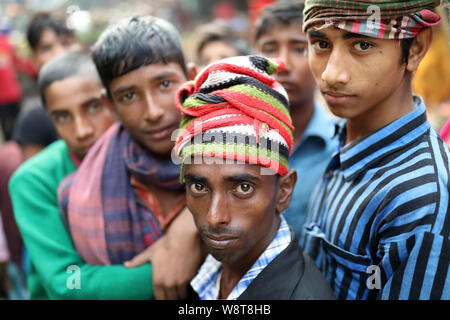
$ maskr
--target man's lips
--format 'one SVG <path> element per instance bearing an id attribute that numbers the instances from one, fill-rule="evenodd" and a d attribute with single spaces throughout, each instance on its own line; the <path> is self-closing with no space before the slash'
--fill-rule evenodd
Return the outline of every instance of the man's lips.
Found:
<path id="1" fill-rule="evenodd" d="M 209 234 L 204 234 L 203 240 L 204 239 L 207 243 L 207 245 L 216 249 L 223 249 L 229 246 L 235 241 L 238 239 L 236 236 L 230 235 L 219 235 L 213 234 L 207 233 Z"/>
<path id="2" fill-rule="evenodd" d="M 92 143 L 87 143 L 80 145 L 80 149 L 84 151 L 86 154 L 90 149 L 95 143 L 96 142 L 90 142 Z"/>
<path id="3" fill-rule="evenodd" d="M 282 86 L 283 86 L 286 91 L 291 91 L 298 90 L 298 87 L 296 83 L 291 81 L 279 81 Z"/>
<path id="4" fill-rule="evenodd" d="M 145 131 L 146 136 L 147 135 L 154 140 L 158 140 L 166 138 L 171 136 L 172 132 L 179 126 L 176 125 L 171 125 L 163 127 L 160 128 L 147 131 Z"/>
<path id="5" fill-rule="evenodd" d="M 356 96 L 351 94 L 339 92 L 327 91 L 322 91 L 322 93 L 326 101 L 330 104 L 342 104 L 348 102 L 348 101 Z"/>

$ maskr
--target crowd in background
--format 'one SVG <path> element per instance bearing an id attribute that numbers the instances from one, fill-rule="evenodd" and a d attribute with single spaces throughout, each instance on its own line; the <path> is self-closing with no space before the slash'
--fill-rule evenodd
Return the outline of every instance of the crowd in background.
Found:
<path id="1" fill-rule="evenodd" d="M 145 15 L 149 14 L 165 18 L 179 29 L 188 68 L 193 66 L 198 71 L 213 62 L 224 58 L 258 53 L 270 57 L 270 45 L 262 45 L 262 38 L 274 30 L 263 30 L 261 36 L 255 35 L 256 25 L 264 7 L 277 1 L 245 1 L 209 1 L 206 6 L 201 0 L 187 6 L 183 1 L 161 2 L 160 6 L 154 5 L 152 0 L 137 6 L 106 2 L 108 10 L 99 3 L 97 8 L 83 8 L 82 4 L 76 5 L 65 3 L 55 10 L 43 11 L 31 8 L 22 2 L 2 4 L 0 16 L 0 195 L 0 299 L 29 299 L 26 278 L 29 272 L 29 260 L 27 251 L 16 223 L 8 190 L 9 179 L 20 165 L 60 138 L 40 99 L 37 82 L 38 73 L 48 61 L 66 51 L 89 49 L 97 40 L 98 35 L 122 16 Z M 442 23 L 435 28 L 434 41 L 413 80 L 413 91 L 422 96 L 428 108 L 427 113 L 431 125 L 450 144 L 450 93 L 450 50 L 449 7 L 442 5 L 437 10 L 443 18 Z M 295 91 L 301 91 L 296 87 L 290 89 L 286 79 L 289 100 L 314 98 L 324 104 L 324 112 L 328 113 L 325 103 L 318 92 L 309 92 L 312 97 L 296 97 Z M 298 221 L 288 209 L 286 215 L 288 222 L 300 228 L 304 221 Z M 314 82 L 306 77 L 299 80 L 308 89 L 308 81 Z M 332 156 L 327 149 L 324 153 L 324 158 Z M 323 167 L 317 167 L 318 174 L 326 167 L 324 162 Z M 294 132 L 294 136 L 299 142 L 301 136 Z M 295 206 L 302 207 L 307 205 L 299 202 Z M 299 193 L 297 200 L 307 196 Z M 322 123 L 322 129 L 330 124 Z M 313 102 L 311 111 L 316 107 Z"/>

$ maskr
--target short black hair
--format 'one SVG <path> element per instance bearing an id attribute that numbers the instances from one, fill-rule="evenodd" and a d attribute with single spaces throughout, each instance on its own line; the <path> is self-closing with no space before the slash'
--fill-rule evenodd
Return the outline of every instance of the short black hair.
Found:
<path id="1" fill-rule="evenodd" d="M 46 63 L 45 63 L 39 73 L 38 80 L 38 86 L 42 102 L 46 108 L 46 104 L 45 91 L 52 83 L 72 77 L 86 75 L 92 75 L 98 77 L 98 74 L 95 66 L 89 53 L 78 51 L 71 51 L 60 54 Z"/>
<path id="2" fill-rule="evenodd" d="M 416 38 L 408 38 L 406 39 L 402 39 L 400 42 L 401 46 L 402 58 L 401 64 L 406 63 L 404 64 L 408 64 L 409 59 L 410 49 L 415 39 Z"/>
<path id="3" fill-rule="evenodd" d="M 109 87 L 112 81 L 116 78 L 144 66 L 161 62 L 167 63 L 172 62 L 178 63 L 186 76 L 188 75 L 181 44 L 180 35 L 176 28 L 170 23 L 162 19 L 151 16 L 134 16 L 136 17 L 122 19 L 117 23 L 107 28 L 101 35 L 93 47 L 93 58 L 103 84 L 107 91 L 109 98 L 112 98 Z"/>
<path id="4" fill-rule="evenodd" d="M 227 44 L 236 50 L 238 56 L 243 56 L 251 54 L 251 50 L 249 45 L 247 41 L 243 38 L 239 36 L 230 28 L 228 26 L 217 21 L 200 26 L 198 29 L 199 38 L 196 51 L 197 59 L 199 61 L 200 54 L 204 47 L 210 43 L 218 41 L 223 42 Z"/>
<path id="5" fill-rule="evenodd" d="M 36 12 L 32 17 L 28 25 L 27 32 L 27 40 L 29 44 L 33 51 L 37 48 L 42 34 L 46 29 L 50 29 L 54 31 L 57 35 L 62 35 L 62 34 L 70 36 L 75 38 L 75 34 L 73 30 L 68 28 L 65 22 L 64 18 L 60 17 L 53 13 L 47 12 Z"/>
<path id="6" fill-rule="evenodd" d="M 287 2 L 277 2 L 271 5 L 265 7 L 262 12 L 255 24 L 253 39 L 255 43 L 262 35 L 266 33 L 274 27 L 274 25 L 279 24 L 288 25 L 294 22 L 303 23 L 303 13 L 304 5 L 303 1 L 289 1 Z"/>

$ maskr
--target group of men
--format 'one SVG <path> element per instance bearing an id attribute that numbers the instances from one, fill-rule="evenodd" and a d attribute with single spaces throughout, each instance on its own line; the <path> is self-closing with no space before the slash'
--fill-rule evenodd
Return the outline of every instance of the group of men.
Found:
<path id="1" fill-rule="evenodd" d="M 32 299 L 371 299 L 450 299 L 449 250 L 450 221 L 449 202 L 449 150 L 427 122 L 423 101 L 412 93 L 411 80 L 432 41 L 432 29 L 442 19 L 432 11 L 441 1 L 354 1 L 306 1 L 304 5 L 280 2 L 266 8 L 255 27 L 254 55 L 230 57 L 211 63 L 197 72 L 186 64 L 177 30 L 167 20 L 146 16 L 124 19 L 104 30 L 89 54 L 73 50 L 47 61 L 39 72 L 38 83 L 42 101 L 61 139 L 24 163 L 9 181 L 15 217 L 30 258 L 28 286 Z M 79 287 L 67 286 L 68 268 L 79 268 Z M 316 96 L 318 88 L 332 113 L 341 119 L 339 125 Z M 378 13 L 379 20 L 373 19 L 373 9 Z"/>

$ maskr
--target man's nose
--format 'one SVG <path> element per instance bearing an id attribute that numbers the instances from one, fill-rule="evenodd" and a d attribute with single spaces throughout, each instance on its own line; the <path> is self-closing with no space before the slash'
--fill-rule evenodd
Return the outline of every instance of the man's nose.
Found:
<path id="1" fill-rule="evenodd" d="M 230 223 L 230 213 L 227 206 L 226 201 L 226 195 L 219 193 L 213 194 L 213 197 L 209 209 L 207 219 L 208 223 L 212 228 L 216 228 L 225 226 Z"/>
<path id="2" fill-rule="evenodd" d="M 346 66 L 344 59 L 347 57 L 337 49 L 332 51 L 327 62 L 326 67 L 322 73 L 321 78 L 322 81 L 326 82 L 328 86 L 334 88 L 339 87 L 348 83 L 351 78 L 350 73 Z"/>
<path id="3" fill-rule="evenodd" d="M 151 122 L 156 122 L 160 120 L 163 116 L 164 114 L 164 110 L 155 100 L 151 93 L 147 92 L 145 93 L 146 115 L 146 119 Z"/>
<path id="4" fill-rule="evenodd" d="M 289 48 L 285 47 L 281 47 L 279 50 L 279 52 L 277 58 L 283 61 L 285 64 L 284 68 L 280 71 L 280 74 L 286 73 L 290 73 L 292 65 L 291 67 L 292 62 L 291 59 L 289 52 Z"/>
<path id="5" fill-rule="evenodd" d="M 94 130 L 94 129 L 90 121 L 81 116 L 77 116 L 79 117 L 75 117 L 75 135 L 78 140 L 84 140 L 91 136 L 93 134 Z"/>

